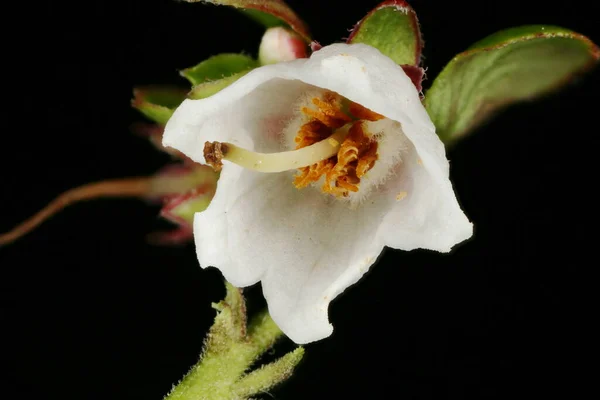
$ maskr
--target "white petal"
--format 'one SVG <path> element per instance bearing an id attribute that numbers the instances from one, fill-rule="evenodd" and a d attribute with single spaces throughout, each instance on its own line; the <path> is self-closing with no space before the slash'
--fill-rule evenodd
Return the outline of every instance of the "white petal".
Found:
<path id="1" fill-rule="evenodd" d="M 393 177 L 389 178 L 370 198 L 376 203 L 376 208 L 388 211 L 379 229 L 379 236 L 383 238 L 385 245 L 393 248 L 407 250 L 422 248 L 444 252 L 449 252 L 454 245 L 472 237 L 473 227 L 461 209 L 447 175 L 431 173 L 433 168 L 428 168 L 412 142 L 406 142 L 407 148 L 402 151 L 401 156 L 402 162 L 396 166 Z"/>
<path id="2" fill-rule="evenodd" d="M 343 203 L 325 196 L 315 190 L 298 190 L 292 185 L 292 173 L 262 174 L 242 169 L 237 166 L 228 165 L 223 171 L 228 175 L 221 176 L 217 193 L 207 210 L 196 215 L 194 226 L 197 251 L 201 266 L 217 265 L 228 281 L 237 286 L 246 286 L 261 280 L 271 315 L 282 330 L 296 343 L 306 343 L 329 336 L 333 330 L 327 319 L 328 304 L 337 295 L 360 278 L 374 262 L 383 248 L 383 242 L 375 235 L 385 213 L 368 205 L 352 211 Z"/>
<path id="3" fill-rule="evenodd" d="M 181 149 L 189 158 L 201 163 L 206 163 L 203 152 L 205 142 L 219 141 L 232 143 L 250 150 L 261 152 L 277 152 L 282 150 L 279 138 L 282 130 L 296 112 L 291 106 L 310 86 L 300 81 L 279 79 L 263 70 L 270 67 L 264 67 L 247 74 L 248 79 L 241 79 L 222 91 L 206 99 L 196 100 L 187 99 L 177 108 L 165 127 L 163 142 L 165 146 Z"/>

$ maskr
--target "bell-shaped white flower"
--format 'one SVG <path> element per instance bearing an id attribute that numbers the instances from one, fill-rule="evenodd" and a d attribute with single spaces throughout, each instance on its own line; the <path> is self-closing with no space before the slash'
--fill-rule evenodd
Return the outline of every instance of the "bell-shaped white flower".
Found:
<path id="1" fill-rule="evenodd" d="M 331 300 L 359 279 L 375 261 L 385 246 L 406 250 L 422 248 L 445 252 L 472 235 L 472 226 L 460 208 L 449 180 L 449 166 L 443 146 L 412 82 L 398 65 L 374 48 L 361 44 L 333 44 L 315 52 L 311 57 L 257 68 L 227 88 L 207 99 L 184 101 L 167 123 L 163 143 L 180 151 L 197 162 L 223 166 L 215 195 L 207 210 L 195 215 L 194 233 L 198 259 L 202 267 L 217 266 L 231 284 L 242 287 L 261 282 L 271 316 L 288 337 L 300 344 L 328 337 L 333 329 L 328 320 L 328 306 Z"/>

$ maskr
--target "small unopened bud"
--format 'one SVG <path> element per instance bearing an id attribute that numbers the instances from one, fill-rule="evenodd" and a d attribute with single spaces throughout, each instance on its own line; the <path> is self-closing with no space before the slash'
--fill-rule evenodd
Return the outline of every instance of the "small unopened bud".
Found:
<path id="1" fill-rule="evenodd" d="M 298 35 L 287 29 L 282 27 L 274 27 L 267 30 L 263 36 L 261 42 L 259 49 L 259 61 L 262 65 L 273 64 L 280 62 L 289 61 L 299 58 L 303 58 L 307 57 L 307 45 Z"/>

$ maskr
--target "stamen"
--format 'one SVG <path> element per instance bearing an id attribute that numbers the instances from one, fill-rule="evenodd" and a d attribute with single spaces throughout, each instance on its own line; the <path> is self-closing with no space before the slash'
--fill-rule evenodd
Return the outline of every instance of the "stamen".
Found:
<path id="1" fill-rule="evenodd" d="M 343 127 L 335 132 L 327 138 L 308 146 L 295 150 L 276 153 L 259 153 L 244 149 L 230 143 L 212 142 L 205 143 L 204 153 L 205 159 L 214 167 L 218 168 L 222 165 L 221 160 L 227 160 L 245 168 L 260 172 L 269 173 L 281 172 L 309 166 L 320 162 L 336 155 L 340 149 L 340 145 L 348 134 L 348 127 Z"/>
<path id="2" fill-rule="evenodd" d="M 328 138 L 333 132 L 333 130 L 325 125 L 321 121 L 313 120 L 301 126 L 299 131 L 297 135 L 294 140 L 296 144 L 296 149 L 306 147 L 324 139 Z"/>
<path id="3" fill-rule="evenodd" d="M 361 179 L 373 166 L 377 159 L 377 141 L 373 138 L 365 133 L 363 126 L 361 121 L 357 121 L 352 126 L 337 155 L 337 159 L 334 166 L 326 174 L 323 191 L 339 196 L 347 197 L 349 192 L 358 192 Z"/>
<path id="4" fill-rule="evenodd" d="M 318 121 L 322 122 L 325 126 L 336 129 L 341 127 L 352 120 L 351 118 L 341 110 L 341 101 L 333 92 L 326 92 L 323 100 L 317 97 L 313 98 L 312 102 L 317 108 L 316 110 L 306 107 L 302 107 L 301 111 L 306 115 L 313 118 Z"/>
<path id="5" fill-rule="evenodd" d="M 322 96 L 313 98 L 311 102 L 316 108 L 302 106 L 301 111 L 308 119 L 300 128 L 295 138 L 296 148 L 304 148 L 324 139 L 340 126 L 344 126 L 349 132 L 339 147 L 339 151 L 333 156 L 306 167 L 299 168 L 299 172 L 294 179 L 294 185 L 299 189 L 304 188 L 324 177 L 322 188 L 323 192 L 332 194 L 337 197 L 348 197 L 349 193 L 359 191 L 361 179 L 367 172 L 373 168 L 378 158 L 378 148 L 377 137 L 366 132 L 363 125 L 364 121 L 378 121 L 385 117 L 357 103 L 344 99 L 333 92 L 325 92 Z"/>
<path id="6" fill-rule="evenodd" d="M 356 118 L 360 120 L 377 121 L 384 118 L 384 116 L 380 114 L 376 113 L 365 107 L 355 102 L 351 102 L 349 106 L 349 112 Z"/>

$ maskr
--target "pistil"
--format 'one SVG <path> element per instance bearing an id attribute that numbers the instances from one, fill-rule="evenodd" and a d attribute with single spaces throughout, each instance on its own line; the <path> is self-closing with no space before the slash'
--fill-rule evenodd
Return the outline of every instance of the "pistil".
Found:
<path id="1" fill-rule="evenodd" d="M 237 146 L 230 143 L 212 142 L 205 142 L 204 155 L 207 162 L 217 171 L 222 168 L 222 160 L 226 160 L 248 169 L 266 173 L 273 173 L 296 169 L 309 166 L 337 155 L 340 148 L 341 144 L 345 139 L 349 131 L 349 126 L 344 126 L 336 131 L 328 137 L 311 145 L 294 150 L 275 153 L 260 153 L 251 151 Z"/>

